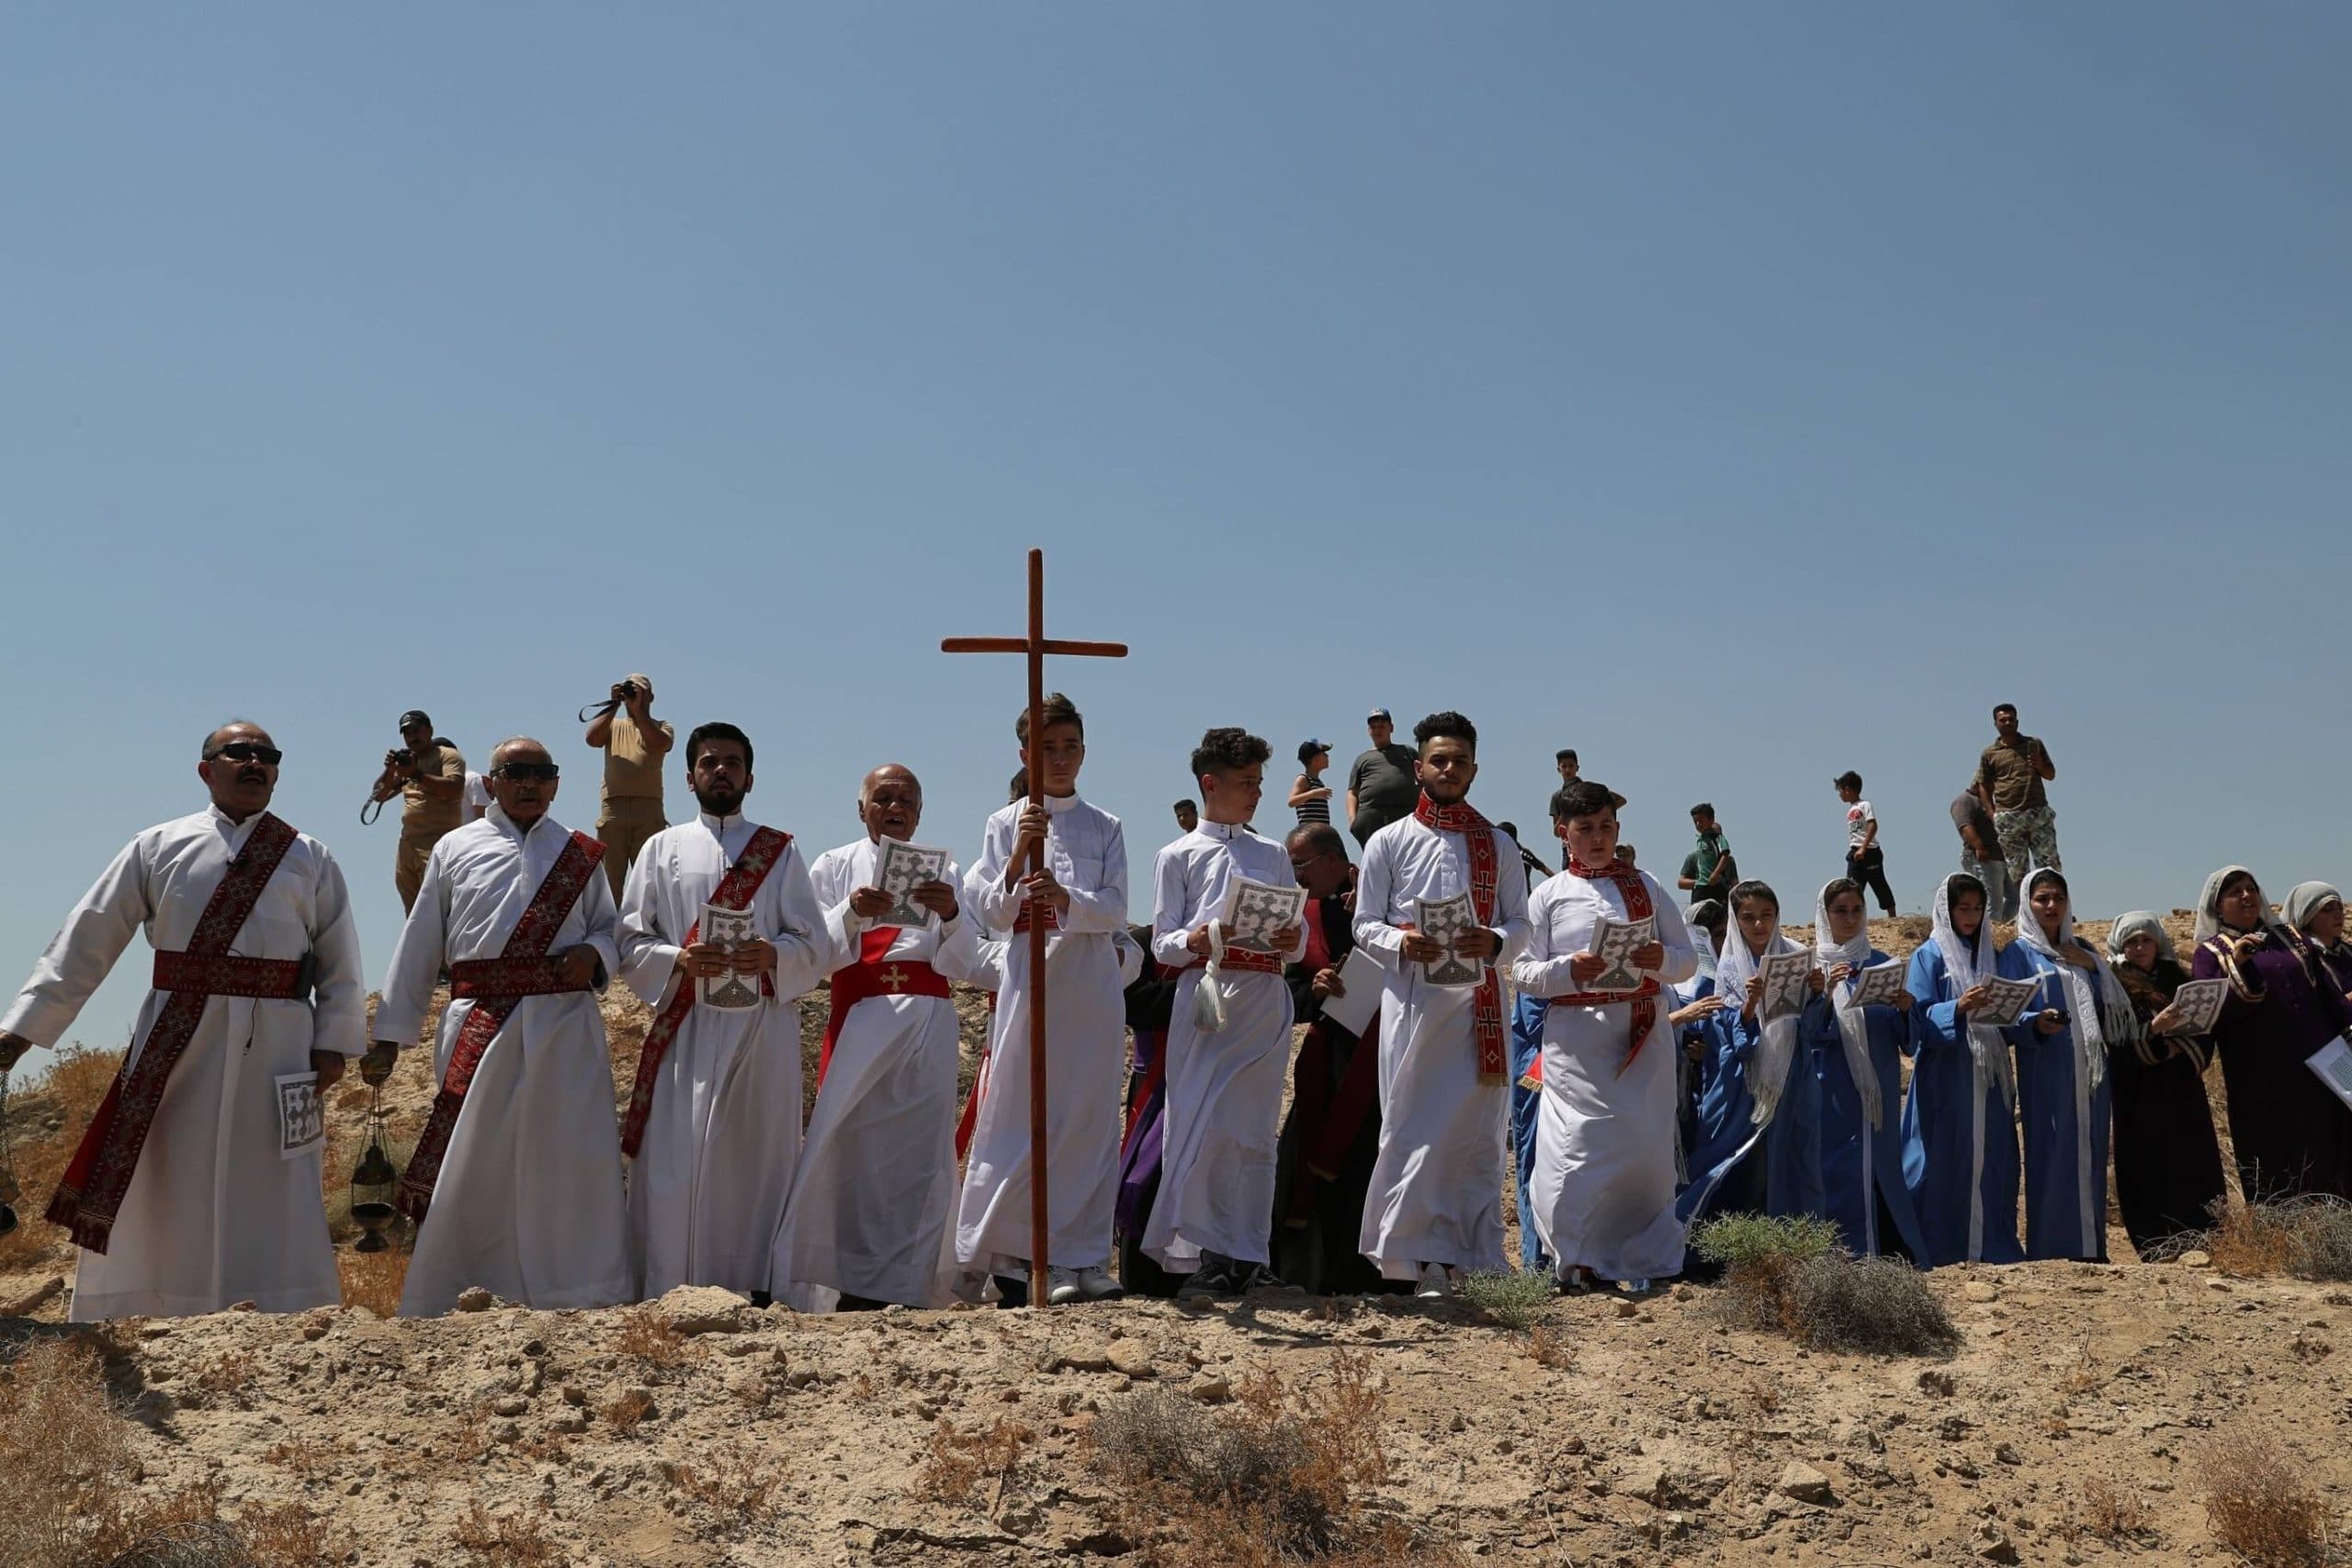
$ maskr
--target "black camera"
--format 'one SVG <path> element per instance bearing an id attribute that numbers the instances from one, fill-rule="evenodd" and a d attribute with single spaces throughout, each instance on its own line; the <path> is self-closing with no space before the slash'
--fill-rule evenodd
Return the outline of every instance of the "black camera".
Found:
<path id="1" fill-rule="evenodd" d="M 639 688 L 635 682 L 625 681 L 618 686 L 618 693 L 621 700 L 627 702 L 635 700 L 639 695 Z"/>
<path id="2" fill-rule="evenodd" d="M 414 765 L 414 754 L 413 750 L 408 748 L 401 748 L 388 751 L 386 758 L 387 768 L 407 769 Z"/>

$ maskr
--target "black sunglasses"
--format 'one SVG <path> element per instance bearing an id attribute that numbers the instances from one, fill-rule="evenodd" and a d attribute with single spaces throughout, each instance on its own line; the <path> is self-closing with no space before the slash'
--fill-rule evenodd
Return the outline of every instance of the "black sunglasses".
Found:
<path id="1" fill-rule="evenodd" d="M 258 761 L 265 764 L 277 765 L 282 761 L 283 753 L 280 750 L 249 741 L 232 741 L 206 753 L 203 760 L 209 761 L 223 758 L 237 761 Z"/>
<path id="2" fill-rule="evenodd" d="M 553 781 L 560 777 L 560 765 L 551 762 L 512 762 L 500 765 L 492 771 L 495 774 L 510 781 L 528 779 Z"/>

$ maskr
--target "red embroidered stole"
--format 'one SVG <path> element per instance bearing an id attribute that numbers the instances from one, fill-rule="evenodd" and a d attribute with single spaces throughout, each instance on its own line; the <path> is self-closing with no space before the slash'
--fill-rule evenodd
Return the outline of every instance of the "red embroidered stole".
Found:
<path id="1" fill-rule="evenodd" d="M 1494 927 L 1498 873 L 1498 859 L 1491 823 L 1465 803 L 1439 807 L 1424 794 L 1418 799 L 1414 818 L 1435 830 L 1463 834 L 1469 863 L 1473 908 L 1480 925 Z M 1474 995 L 1474 1032 L 1479 1083 L 1500 1084 L 1506 1080 L 1507 1053 L 1498 976 L 1490 962 Z"/>
<path id="2" fill-rule="evenodd" d="M 1641 986 L 1633 992 L 1577 993 L 1546 998 L 1552 1005 L 1593 1007 L 1632 1002 L 1629 1052 L 1616 1072 L 1621 1077 L 1639 1055 L 1657 1020 L 1660 987 L 1655 976 L 1645 976 Z M 1605 868 L 1592 869 L 1571 860 L 1569 873 L 1589 882 L 1614 882 L 1623 896 L 1627 918 L 1635 920 L 1653 915 L 1654 906 L 1645 882 L 1636 868 L 1613 861 Z M 1540 1082 L 1540 1051 L 1532 1077 Z"/>
<path id="3" fill-rule="evenodd" d="M 829 1012 L 821 1043 L 818 1077 L 820 1089 L 841 1026 L 849 1011 L 858 1003 L 877 996 L 917 995 L 945 998 L 950 995 L 948 982 L 926 961 L 912 958 L 888 959 L 888 954 L 903 928 L 886 926 L 867 929 L 860 938 L 860 960 L 835 972 L 831 978 Z"/>
<path id="4" fill-rule="evenodd" d="M 460 1030 L 447 1072 L 395 1199 L 400 1211 L 420 1224 L 424 1219 L 469 1083 L 492 1042 L 520 998 L 510 995 L 478 995 Z M 575 829 L 502 947 L 502 958 L 538 959 L 547 956 L 560 927 L 598 867 L 605 847 L 600 842 Z"/>
<path id="5" fill-rule="evenodd" d="M 128 1053 L 46 1210 L 46 1219 L 69 1230 L 76 1246 L 104 1255 L 110 1234 L 174 1068 L 199 1024 L 212 992 L 198 988 L 172 989 L 133 1064 Z M 265 811 L 200 913 L 183 956 L 194 962 L 224 957 L 298 833 L 281 819 Z"/>
<path id="6" fill-rule="evenodd" d="M 621 1145 L 625 1156 L 634 1158 L 640 1147 L 662 1065 L 699 992 L 695 976 L 681 974 L 673 993 L 650 1027 L 642 1044 L 630 1100 L 622 1125 Z M 719 882 L 706 903 L 732 910 L 747 909 L 768 874 L 793 840 L 790 834 L 763 825 L 754 831 L 741 855 Z M 691 947 L 699 941 L 699 918 L 690 925 L 681 945 Z M 761 991 L 765 998 L 775 996 L 771 976 L 761 976 Z"/>

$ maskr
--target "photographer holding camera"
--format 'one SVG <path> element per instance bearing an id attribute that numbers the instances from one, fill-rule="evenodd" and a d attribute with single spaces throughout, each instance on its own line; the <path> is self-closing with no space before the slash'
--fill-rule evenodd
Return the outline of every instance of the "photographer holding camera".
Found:
<path id="1" fill-rule="evenodd" d="M 587 722 L 585 743 L 605 752 L 603 802 L 595 834 L 608 851 L 603 861 L 616 902 L 622 895 L 628 870 L 647 840 L 668 825 L 662 804 L 662 764 L 674 744 L 674 728 L 651 716 L 652 683 L 644 673 L 632 673 L 612 687 L 610 698 Z"/>
<path id="2" fill-rule="evenodd" d="M 398 720 L 403 745 L 386 753 L 383 769 L 370 790 L 370 802 L 387 802 L 395 795 L 402 795 L 401 830 L 396 855 L 395 882 L 405 912 L 413 906 L 433 845 L 464 820 L 465 761 L 453 744 L 433 733 L 432 720 L 421 710 L 408 710 Z"/>

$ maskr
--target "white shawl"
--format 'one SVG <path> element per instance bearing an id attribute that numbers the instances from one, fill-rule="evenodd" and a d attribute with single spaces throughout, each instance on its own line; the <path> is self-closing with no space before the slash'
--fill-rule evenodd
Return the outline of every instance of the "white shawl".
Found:
<path id="1" fill-rule="evenodd" d="M 1939 886 L 1931 907 L 1932 936 L 1946 964 L 1955 998 L 1965 993 L 1982 979 L 1996 977 L 1989 909 L 1972 943 L 1958 936 L 1951 917 L 1951 876 Z M 1973 1017 L 1965 1021 L 1965 1033 L 1974 1067 L 1979 1097 L 1988 1085 L 1997 1086 L 2004 1104 L 2015 1106 L 2014 1073 L 2007 1043 L 1995 1026 L 1977 1022 Z"/>
<path id="2" fill-rule="evenodd" d="M 1814 950 L 1816 961 L 1826 973 L 1840 963 L 1848 965 L 1851 973 L 1843 989 L 1833 996 L 1848 1069 L 1861 1098 L 1865 1117 L 1872 1129 L 1883 1126 L 1882 1091 L 1870 1055 L 1865 1010 L 1852 1001 L 1860 971 L 1870 964 L 1872 951 L 1866 921 L 1854 938 L 1841 944 L 1831 938 L 1827 906 L 1828 886 L 1825 886 L 1815 901 Z"/>
<path id="3" fill-rule="evenodd" d="M 1753 1102 L 1750 1122 L 1760 1129 L 1769 1124 L 1777 1108 L 1795 1056 L 1799 1018 L 1788 1014 L 1762 1024 L 1759 1041 L 1746 1077 Z M 1727 929 L 1723 952 L 1718 961 L 1716 991 L 1734 1010 L 1745 1007 L 1747 982 L 1759 971 L 1757 957 L 1750 953 L 1745 934 L 1738 930 L 1736 914 L 1733 924 Z M 1802 952 L 1777 930 L 1766 948 L 1765 956 Z"/>
<path id="4" fill-rule="evenodd" d="M 2062 874 L 2045 866 L 2029 875 L 2022 895 L 2024 904 L 2017 928 L 2018 941 L 2054 966 L 2067 995 L 2080 1075 L 2086 1093 L 2095 1091 L 2105 1077 L 2108 1044 L 2133 1044 L 2143 1032 L 2120 980 L 2106 959 L 2075 935 L 2070 902 L 2055 941 L 2045 934 L 2030 903 L 2035 886 L 2047 879 L 2064 883 Z M 2093 966 L 2087 970 L 2068 962 L 2063 953 L 2070 947 L 2089 956 Z"/>

